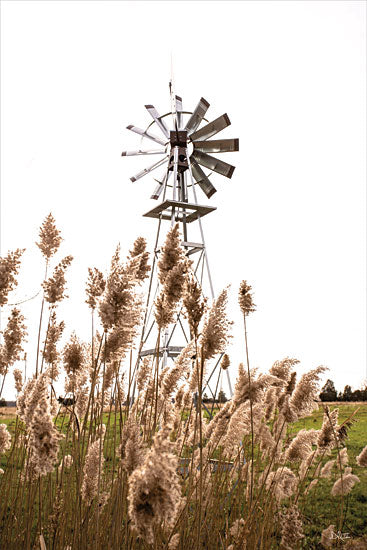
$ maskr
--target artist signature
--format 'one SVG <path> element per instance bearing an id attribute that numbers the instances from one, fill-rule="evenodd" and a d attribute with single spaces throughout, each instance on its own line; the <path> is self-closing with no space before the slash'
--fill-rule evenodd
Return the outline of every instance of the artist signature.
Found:
<path id="1" fill-rule="evenodd" d="M 349 533 L 343 533 L 340 531 L 336 531 L 338 532 L 332 532 L 331 537 L 332 539 L 337 540 L 345 540 L 349 538 L 350 538 Z"/>

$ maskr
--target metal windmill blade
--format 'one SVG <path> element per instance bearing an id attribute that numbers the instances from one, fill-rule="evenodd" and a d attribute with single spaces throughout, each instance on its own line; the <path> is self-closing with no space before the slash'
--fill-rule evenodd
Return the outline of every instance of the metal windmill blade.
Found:
<path id="1" fill-rule="evenodd" d="M 126 127 L 127 129 L 132 131 L 155 142 L 164 146 L 165 146 L 167 142 L 163 140 L 159 137 L 153 134 L 146 130 L 145 131 L 135 126 L 131 125 L 130 125 Z"/>
<path id="2" fill-rule="evenodd" d="M 221 131 L 231 124 L 230 120 L 227 114 L 224 114 L 197 131 L 190 135 L 192 141 L 205 140 L 220 132 Z"/>
<path id="3" fill-rule="evenodd" d="M 210 105 L 204 98 L 201 98 L 185 127 L 185 129 L 188 133 L 189 136 L 197 129 L 204 117 Z"/>
<path id="4" fill-rule="evenodd" d="M 199 151 L 195 149 L 191 157 L 195 159 L 199 164 L 212 170 L 226 177 L 231 178 L 235 169 L 235 167 L 223 161 L 211 156 L 206 153 Z"/>
<path id="5" fill-rule="evenodd" d="M 153 105 L 145 105 L 145 107 L 148 111 L 151 116 L 166 137 L 169 138 L 169 131 L 164 121 L 162 121 L 160 116 L 159 115 L 159 114 Z"/>
<path id="6" fill-rule="evenodd" d="M 211 153 L 232 152 L 239 151 L 239 139 L 223 139 L 221 140 L 195 141 L 193 142 L 194 150 L 203 151 L 201 152 Z"/>
<path id="7" fill-rule="evenodd" d="M 191 162 L 191 166 L 192 174 L 198 184 L 208 198 L 210 198 L 216 191 L 215 187 L 212 184 L 209 179 L 201 168 L 196 161 L 196 160 L 193 156 L 190 158 Z"/>

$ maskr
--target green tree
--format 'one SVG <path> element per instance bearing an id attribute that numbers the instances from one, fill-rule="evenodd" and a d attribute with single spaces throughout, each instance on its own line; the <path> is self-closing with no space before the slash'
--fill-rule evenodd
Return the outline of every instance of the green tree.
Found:
<path id="1" fill-rule="evenodd" d="M 352 399 L 352 390 L 350 385 L 346 385 L 343 392 L 343 401 L 351 401 Z"/>
<path id="2" fill-rule="evenodd" d="M 220 390 L 219 395 L 218 393 L 217 401 L 220 403 L 224 403 L 228 401 L 228 400 L 223 390 Z"/>
<path id="3" fill-rule="evenodd" d="M 326 400 L 328 402 L 337 400 L 337 394 L 334 383 L 332 380 L 328 379 L 323 387 L 319 396 L 321 400 L 321 401 L 325 402 Z"/>

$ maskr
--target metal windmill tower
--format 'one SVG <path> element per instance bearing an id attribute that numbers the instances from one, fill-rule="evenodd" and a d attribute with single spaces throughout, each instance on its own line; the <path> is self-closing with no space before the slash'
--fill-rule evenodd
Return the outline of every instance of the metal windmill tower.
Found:
<path id="1" fill-rule="evenodd" d="M 217 209 L 216 207 L 204 205 L 197 198 L 196 187 L 197 185 L 208 199 L 217 191 L 209 179 L 211 173 L 215 172 L 228 178 L 232 177 L 235 167 L 213 156 L 211 154 L 239 151 L 239 139 L 211 139 L 231 124 L 228 115 L 224 114 L 210 123 L 205 117 L 210 104 L 202 97 L 193 112 L 183 110 L 182 98 L 174 94 L 171 80 L 170 85 L 171 111 L 161 116 L 153 105 L 144 105 L 153 120 L 145 130 L 132 125 L 127 126 L 127 129 L 141 136 L 139 150 L 122 152 L 122 156 L 159 155 L 161 159 L 130 178 L 133 183 L 160 168 L 165 171 L 155 178 L 156 186 L 151 198 L 160 202 L 143 216 L 157 219 L 157 229 L 146 311 L 136 369 L 143 357 L 156 354 L 156 335 L 153 311 L 154 301 L 158 291 L 157 261 L 162 241 L 162 222 L 169 221 L 171 226 L 178 222 L 183 236 L 182 245 L 193 262 L 193 269 L 204 292 L 209 298 L 214 299 L 214 292 L 202 225 L 202 218 Z M 164 366 L 170 358 L 175 358 L 189 340 L 189 332 L 181 312 L 179 312 L 176 322 L 166 330 L 160 343 L 159 355 Z M 144 148 L 147 141 L 154 141 L 160 148 Z M 205 384 L 208 384 L 220 362 L 220 356 Z M 231 395 L 232 389 L 228 371 L 225 370 Z M 205 278 L 209 291 L 205 293 Z M 207 176 L 203 168 L 211 171 Z M 219 375 L 215 394 L 220 380 Z"/>

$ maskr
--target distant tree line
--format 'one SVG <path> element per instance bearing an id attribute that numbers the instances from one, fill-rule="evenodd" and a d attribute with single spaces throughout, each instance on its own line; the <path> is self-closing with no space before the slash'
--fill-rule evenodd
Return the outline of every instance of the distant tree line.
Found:
<path id="1" fill-rule="evenodd" d="M 228 399 L 226 396 L 224 391 L 222 390 L 220 390 L 218 394 L 216 399 L 210 398 L 206 395 L 208 394 L 204 394 L 203 399 L 202 398 L 203 403 L 224 403 L 228 401 Z"/>
<path id="2" fill-rule="evenodd" d="M 351 385 L 346 385 L 343 392 L 337 392 L 333 380 L 328 379 L 323 387 L 319 396 L 322 401 L 341 401 L 345 402 L 352 401 L 367 401 L 367 384 L 366 382 L 362 388 L 352 391 Z"/>

